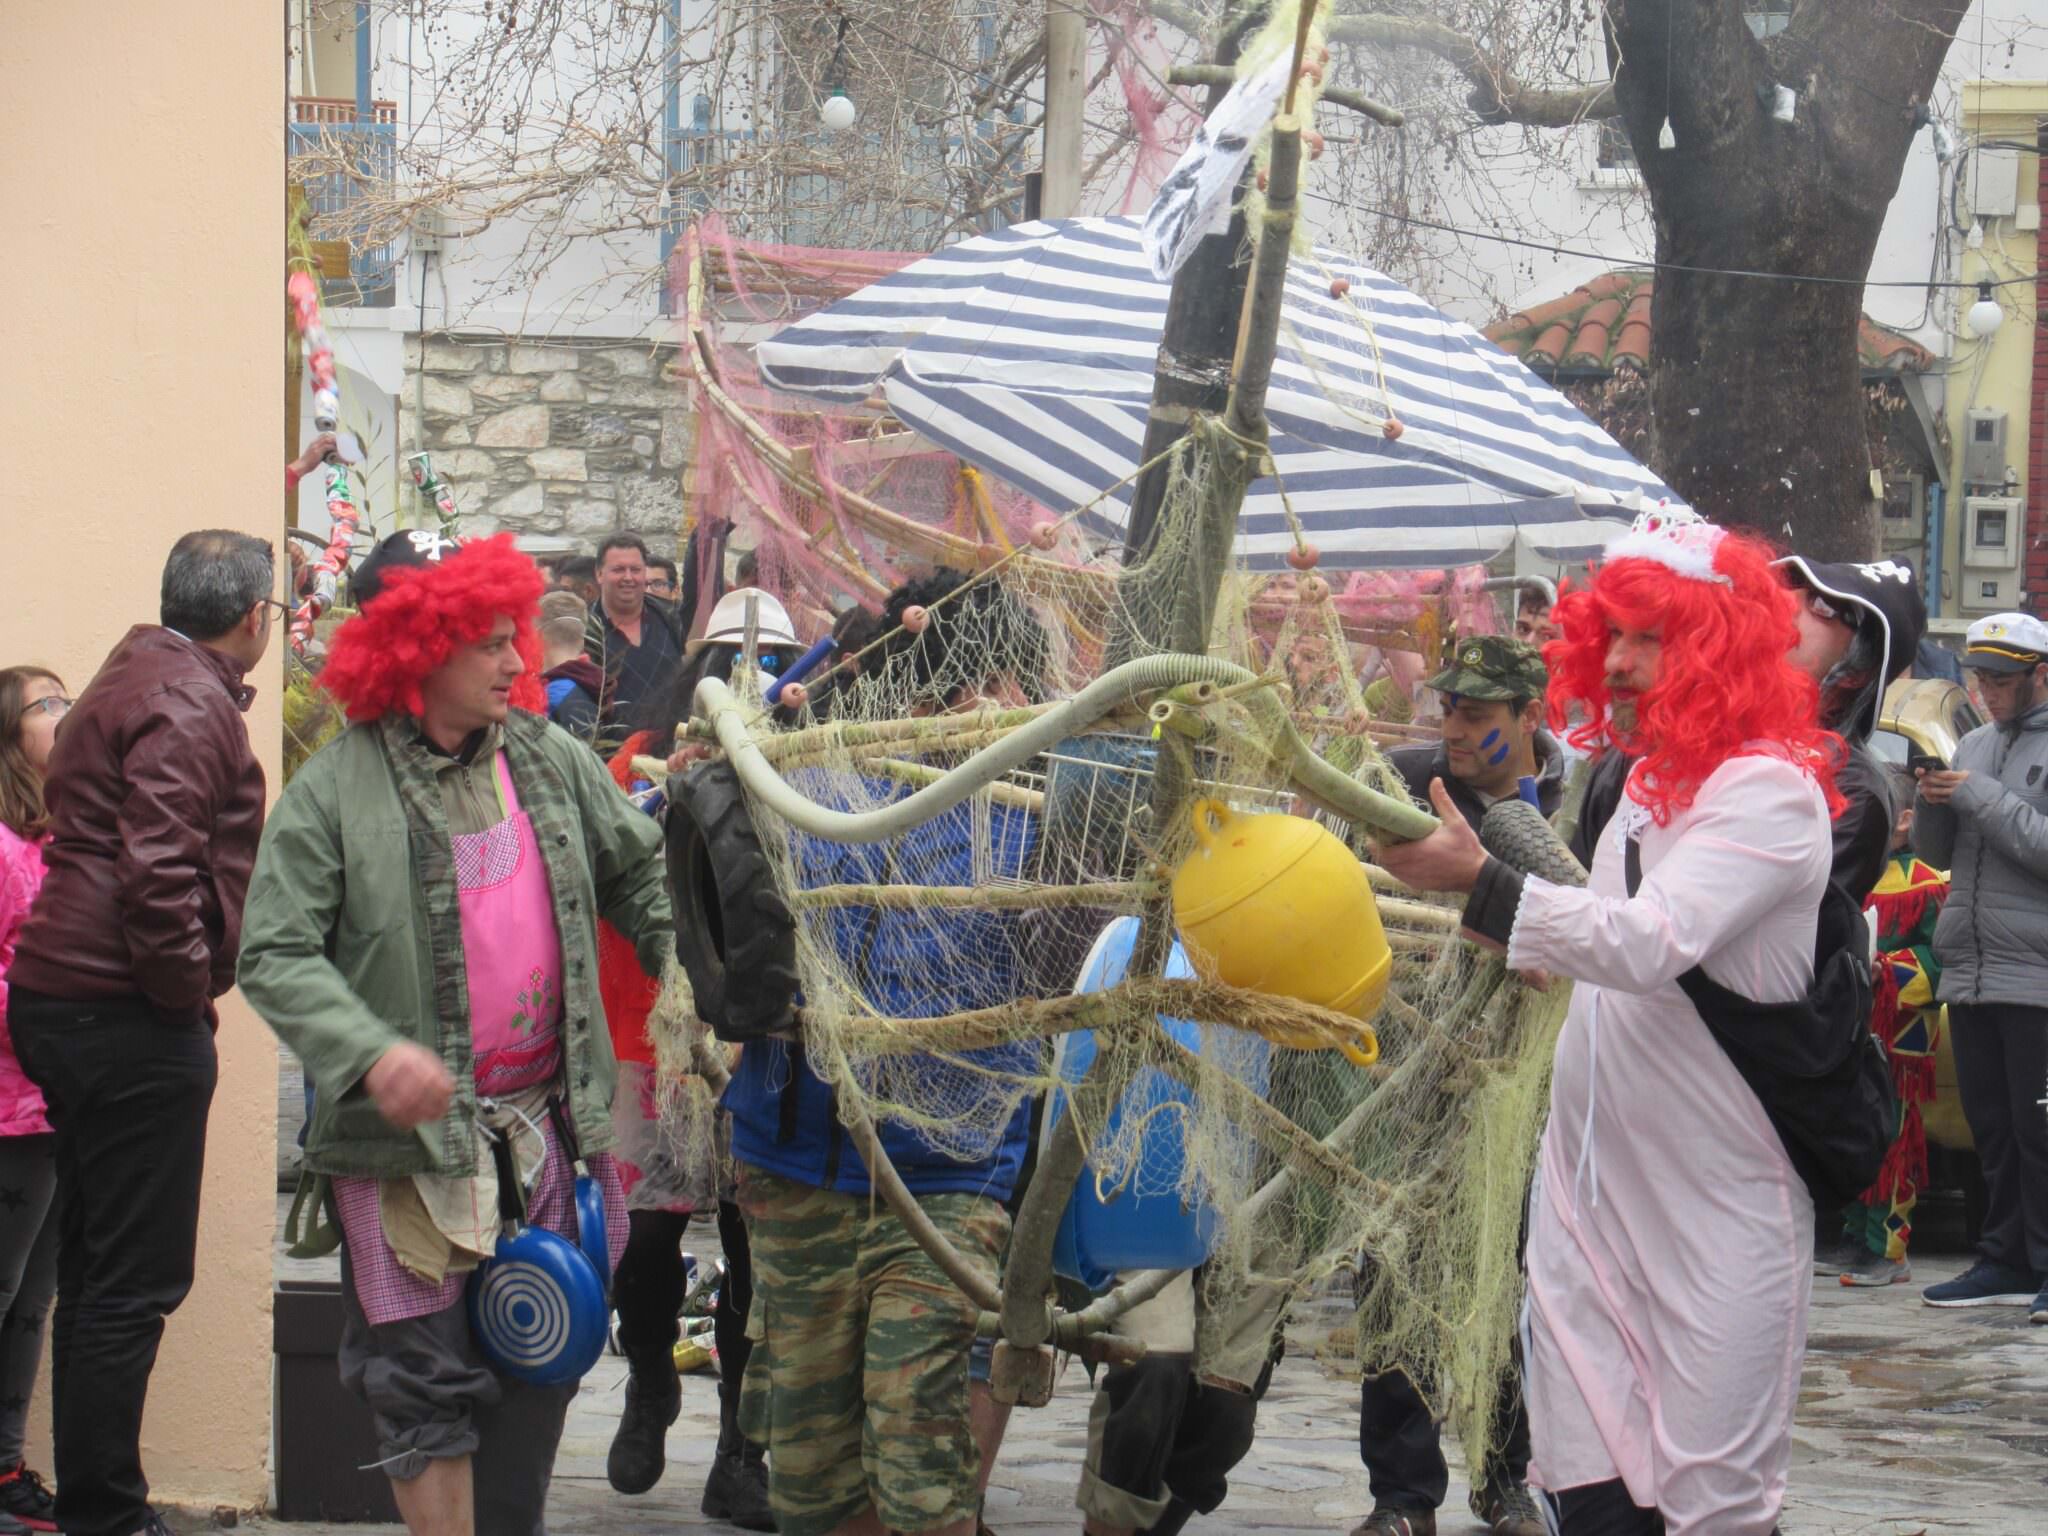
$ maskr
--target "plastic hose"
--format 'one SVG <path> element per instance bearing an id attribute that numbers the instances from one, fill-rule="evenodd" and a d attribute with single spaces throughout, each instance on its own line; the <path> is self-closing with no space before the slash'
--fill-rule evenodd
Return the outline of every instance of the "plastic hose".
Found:
<path id="1" fill-rule="evenodd" d="M 1229 662 L 1178 654 L 1137 658 L 1111 670 L 1065 701 L 965 760 L 910 796 L 868 812 L 847 812 L 819 805 L 784 781 L 756 744 L 747 712 L 724 683 L 707 677 L 697 687 L 694 706 L 709 722 L 747 792 L 792 827 L 828 841 L 857 844 L 885 841 L 933 819 L 1058 742 L 1148 694 L 1176 686 L 1207 682 L 1225 686 L 1257 682 L 1256 675 Z M 1315 755 L 1283 715 L 1281 719 L 1283 748 L 1299 787 L 1351 818 L 1403 842 L 1422 838 L 1439 825 L 1434 816 L 1363 786 Z"/>
<path id="2" fill-rule="evenodd" d="M 800 681 L 818 666 L 834 649 L 836 643 L 829 635 L 815 643 L 782 675 L 766 690 L 765 701 L 772 706 L 779 703 L 784 688 L 791 683 Z"/>

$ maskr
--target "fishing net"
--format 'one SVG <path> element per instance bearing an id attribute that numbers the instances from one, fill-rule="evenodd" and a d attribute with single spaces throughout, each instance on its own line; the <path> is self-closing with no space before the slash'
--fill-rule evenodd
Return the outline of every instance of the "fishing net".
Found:
<path id="1" fill-rule="evenodd" d="M 754 667 L 733 669 L 733 698 L 775 775 L 821 809 L 874 819 L 1019 732 L 1047 739 L 947 809 L 872 840 L 818 833 L 750 795 L 749 808 L 795 928 L 806 1060 L 836 1091 L 843 1116 L 911 1129 L 924 1154 L 972 1163 L 990 1157 L 1028 1118 L 1072 1122 L 1086 1150 L 1076 1205 L 1192 1213 L 1206 1251 L 1203 1304 L 1216 1311 L 1275 1287 L 1303 1297 L 1355 1278 L 1358 1359 L 1367 1370 L 1402 1367 L 1461 1434 L 1474 1466 L 1490 1445 L 1519 1297 L 1517 1232 L 1566 988 L 1532 992 L 1456 937 L 1457 910 L 1372 873 L 1392 971 L 1386 999 L 1368 1021 L 1213 982 L 1202 945 L 1174 945 L 1172 880 L 1200 847 L 1254 814 L 1308 817 L 1358 855 L 1368 850 L 1327 779 L 1305 794 L 1304 750 L 1338 781 L 1408 798 L 1384 751 L 1428 736 L 1406 714 L 1451 637 L 1498 627 L 1476 573 L 1260 576 L 1237 567 L 1205 517 L 1211 477 L 1232 447 L 1201 426 L 1176 457 L 1146 580 L 1081 529 L 1077 510 L 1039 507 L 902 432 L 878 405 L 844 412 L 797 406 L 759 386 L 743 343 L 910 259 L 749 246 L 712 227 L 689 242 L 683 280 L 698 441 L 691 505 L 695 526 L 753 544 L 762 574 L 810 639 L 852 602 L 876 612 L 879 637 L 848 658 L 798 709 L 769 710 Z M 653 1021 L 663 1078 L 687 1076 L 704 1041 L 677 979 Z M 1190 582 L 1213 584 L 1217 600 L 1198 644 L 1165 649 Z M 1308 891 L 1299 945 L 1328 948 L 1349 918 Z M 1129 661 L 1142 675 L 1105 693 L 1104 672 Z"/>

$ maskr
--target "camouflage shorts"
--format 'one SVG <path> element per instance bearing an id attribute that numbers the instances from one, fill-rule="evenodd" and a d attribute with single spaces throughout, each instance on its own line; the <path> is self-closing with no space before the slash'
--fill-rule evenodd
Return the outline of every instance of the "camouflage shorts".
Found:
<path id="1" fill-rule="evenodd" d="M 975 1335 L 976 1309 L 878 1200 L 800 1185 L 741 1165 L 738 1198 L 749 1228 L 755 1292 L 750 1331 L 758 1337 L 745 1374 L 740 1421 L 749 1438 L 770 1448 L 770 1499 L 780 1536 L 822 1536 L 872 1506 L 888 1530 L 918 1534 L 974 1516 L 979 1458 L 969 1426 L 969 1354 Z M 923 1196 L 920 1205 L 961 1254 L 995 1276 L 1010 1222 L 1000 1203 L 981 1195 Z"/>

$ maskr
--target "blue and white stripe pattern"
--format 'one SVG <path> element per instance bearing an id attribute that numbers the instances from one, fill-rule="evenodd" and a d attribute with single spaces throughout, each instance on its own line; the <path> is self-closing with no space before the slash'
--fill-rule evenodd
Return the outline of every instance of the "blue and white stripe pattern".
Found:
<path id="1" fill-rule="evenodd" d="M 1277 569 L 1293 544 L 1278 488 L 1283 485 L 1325 569 L 1458 566 L 1485 561 L 1520 539 L 1542 557 L 1575 562 L 1596 555 L 1642 507 L 1676 496 L 1560 394 L 1495 345 L 1380 274 L 1321 249 L 1293 262 L 1268 411 L 1277 477 L 1255 481 L 1240 519 L 1239 554 L 1255 569 Z M 763 378 L 773 387 L 856 406 L 879 390 L 902 424 L 1062 514 L 1117 488 L 1085 515 L 1092 532 L 1120 541 L 1138 465 L 1169 288 L 1150 274 L 1135 218 L 1023 223 L 943 249 L 779 332 L 756 349 Z M 1381 429 L 1389 414 L 1405 428 L 1394 442 Z M 1331 295 L 1336 278 L 1349 280 L 1348 296 Z"/>

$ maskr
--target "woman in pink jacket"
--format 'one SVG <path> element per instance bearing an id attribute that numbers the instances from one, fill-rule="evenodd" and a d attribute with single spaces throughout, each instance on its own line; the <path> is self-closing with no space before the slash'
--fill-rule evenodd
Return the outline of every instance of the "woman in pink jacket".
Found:
<path id="1" fill-rule="evenodd" d="M 53 1205 L 56 1182 L 52 1135 L 41 1095 L 24 1074 L 6 1031 L 7 979 L 19 934 L 42 880 L 47 821 L 42 790 L 58 724 L 71 705 L 60 678 L 38 667 L 0 669 L 0 1533 L 57 1530 L 52 1493 L 23 1460 L 27 1407 L 41 1358 L 44 1322 L 55 1290 L 58 1225 Z"/>

